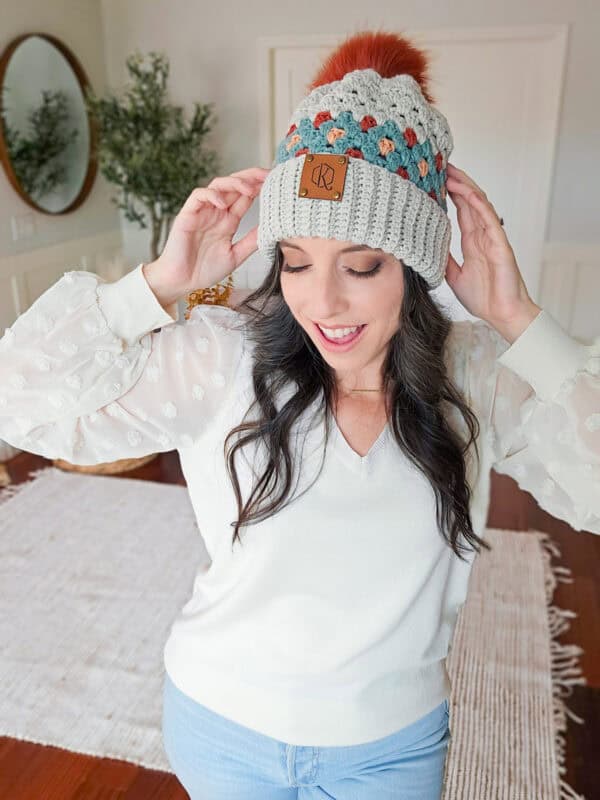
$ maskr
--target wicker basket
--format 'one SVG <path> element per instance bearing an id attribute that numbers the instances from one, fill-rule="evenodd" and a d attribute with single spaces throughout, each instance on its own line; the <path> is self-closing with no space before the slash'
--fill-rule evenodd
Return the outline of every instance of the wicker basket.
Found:
<path id="1" fill-rule="evenodd" d="M 75 465 L 63 459 L 54 459 L 52 462 L 54 466 L 65 471 L 93 474 L 116 474 L 138 468 L 148 463 L 158 456 L 158 453 L 154 453 L 138 458 L 129 458 L 87 466 L 85 465 Z"/>

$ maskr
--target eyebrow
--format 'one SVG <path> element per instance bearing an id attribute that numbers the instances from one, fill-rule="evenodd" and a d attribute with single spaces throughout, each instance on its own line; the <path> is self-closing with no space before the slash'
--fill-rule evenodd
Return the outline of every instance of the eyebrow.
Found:
<path id="1" fill-rule="evenodd" d="M 366 245 L 355 245 L 338 251 L 339 253 L 343 253 L 355 251 L 370 250 L 371 248 Z M 299 250 L 305 252 L 302 248 L 297 245 L 288 242 L 284 240 L 279 241 L 280 246 L 284 246 Z"/>

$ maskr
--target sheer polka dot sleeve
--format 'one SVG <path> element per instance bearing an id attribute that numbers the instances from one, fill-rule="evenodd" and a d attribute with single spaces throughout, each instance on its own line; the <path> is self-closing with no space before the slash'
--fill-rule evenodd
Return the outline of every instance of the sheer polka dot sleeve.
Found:
<path id="1" fill-rule="evenodd" d="M 511 345 L 493 328 L 482 320 L 472 322 L 470 342 L 467 355 L 471 398 L 493 451 L 495 471 L 512 476 L 521 487 L 532 494 L 543 509 L 576 529 L 600 533 L 600 338 L 591 345 L 584 345 L 568 335 L 548 312 L 543 309 Z"/>
<path id="2" fill-rule="evenodd" d="M 244 337 L 239 314 L 229 307 L 204 305 L 196 306 L 184 324 L 175 324 L 180 317 L 175 303 L 165 311 L 145 280 L 141 264 L 118 281 L 109 283 L 93 273 L 80 271 L 67 272 L 6 330 L 0 342 L 0 437 L 15 447 L 50 458 L 63 458 L 75 464 L 88 465 L 191 446 L 220 412 L 235 382 L 235 374 L 242 358 Z"/>

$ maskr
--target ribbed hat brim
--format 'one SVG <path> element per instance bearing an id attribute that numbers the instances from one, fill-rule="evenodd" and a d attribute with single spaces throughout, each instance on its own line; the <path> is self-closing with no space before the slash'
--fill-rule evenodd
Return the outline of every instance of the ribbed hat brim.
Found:
<path id="1" fill-rule="evenodd" d="M 361 159 L 349 158 L 343 195 L 340 200 L 299 197 L 298 193 L 305 154 L 275 165 L 264 182 L 260 192 L 257 247 L 270 264 L 274 260 L 278 240 L 288 237 L 311 237 L 334 238 L 381 249 L 392 254 L 420 274 L 433 287 L 440 285 L 445 275 L 451 236 L 451 226 L 447 215 L 436 201 L 410 181 L 388 170 Z"/>

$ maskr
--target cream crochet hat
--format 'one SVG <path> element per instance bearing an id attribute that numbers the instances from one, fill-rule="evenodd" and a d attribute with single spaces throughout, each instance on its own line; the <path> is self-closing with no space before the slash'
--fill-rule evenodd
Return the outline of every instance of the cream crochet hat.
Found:
<path id="1" fill-rule="evenodd" d="M 406 39 L 395 34 L 363 33 L 349 38 L 327 60 L 289 121 L 289 129 L 278 147 L 272 168 L 261 188 L 259 201 L 258 250 L 272 263 L 277 242 L 286 236 L 336 238 L 383 249 L 403 261 L 435 288 L 443 281 L 448 258 L 451 233 L 446 200 L 447 163 L 454 144 L 447 120 L 433 105 L 426 83 L 427 56 Z"/>

